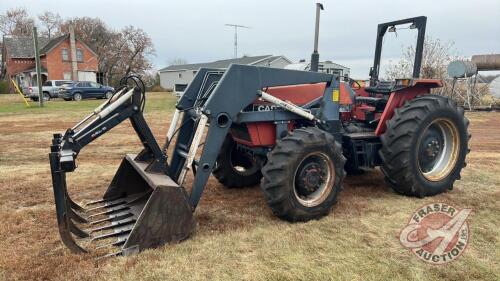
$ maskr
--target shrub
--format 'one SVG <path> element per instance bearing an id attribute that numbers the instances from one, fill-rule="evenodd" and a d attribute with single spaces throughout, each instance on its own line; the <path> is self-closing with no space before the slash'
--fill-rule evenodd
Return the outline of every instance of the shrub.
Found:
<path id="1" fill-rule="evenodd" d="M 0 80 L 0 94 L 6 94 L 10 93 L 9 82 L 8 80 Z"/>
<path id="2" fill-rule="evenodd" d="M 147 90 L 150 92 L 164 92 L 168 91 L 159 85 L 155 85 L 149 89 Z"/>

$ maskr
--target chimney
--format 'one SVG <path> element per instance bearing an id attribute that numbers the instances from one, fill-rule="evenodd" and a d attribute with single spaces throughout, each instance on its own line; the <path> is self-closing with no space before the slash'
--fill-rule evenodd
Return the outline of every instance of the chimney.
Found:
<path id="1" fill-rule="evenodd" d="M 73 24 L 69 26 L 70 38 L 71 59 L 72 75 L 72 80 L 77 81 L 78 81 L 77 61 L 76 52 L 76 44 L 74 30 Z"/>

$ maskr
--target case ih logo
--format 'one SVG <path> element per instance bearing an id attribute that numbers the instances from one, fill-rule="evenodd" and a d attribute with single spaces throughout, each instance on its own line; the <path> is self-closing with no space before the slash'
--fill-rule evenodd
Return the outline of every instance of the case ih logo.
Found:
<path id="1" fill-rule="evenodd" d="M 469 228 L 466 220 L 472 211 L 472 209 L 458 209 L 443 203 L 432 203 L 418 209 L 412 216 L 407 226 L 402 229 L 400 235 L 400 241 L 403 246 L 409 249 L 419 258 L 426 262 L 433 264 L 442 264 L 450 262 L 459 257 L 465 251 L 469 238 Z"/>

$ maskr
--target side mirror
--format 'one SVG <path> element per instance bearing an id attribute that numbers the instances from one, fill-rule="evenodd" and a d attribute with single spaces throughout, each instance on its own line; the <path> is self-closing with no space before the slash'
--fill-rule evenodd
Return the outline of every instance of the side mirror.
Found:
<path id="1" fill-rule="evenodd" d="M 372 77 L 374 68 L 372 67 L 370 67 L 369 74 L 370 77 Z"/>

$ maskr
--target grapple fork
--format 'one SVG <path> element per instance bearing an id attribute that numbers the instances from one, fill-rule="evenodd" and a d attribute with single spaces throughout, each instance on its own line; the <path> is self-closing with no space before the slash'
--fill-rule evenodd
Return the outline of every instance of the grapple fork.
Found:
<path id="1" fill-rule="evenodd" d="M 160 149 L 142 115 L 144 91 L 137 87 L 131 88 L 126 86 L 74 127 L 68 130 L 65 135 L 55 134 L 53 139 L 49 156 L 56 207 L 58 227 L 62 241 L 70 250 L 76 253 L 114 247 L 119 249 L 113 251 L 113 255 L 124 255 L 159 246 L 169 242 L 177 242 L 185 239 L 194 231 L 193 209 L 189 203 L 187 192 L 167 175 L 168 167 L 165 154 Z M 76 158 L 81 148 L 126 119 L 130 119 L 144 147 L 140 154 L 135 155 L 129 154 L 124 157 L 115 175 L 101 199 L 80 206 L 69 196 L 65 174 L 76 169 Z"/>
<path id="2" fill-rule="evenodd" d="M 188 197 L 184 189 L 180 187 L 167 176 L 163 174 L 157 174 L 146 171 L 148 163 L 135 160 L 138 156 L 129 154 L 123 160 L 117 172 L 102 199 L 88 203 L 83 207 L 75 203 L 70 197 L 66 187 L 65 172 L 59 169 L 58 152 L 54 151 L 50 153 L 50 159 L 56 204 L 58 227 L 62 240 L 66 246 L 74 252 L 86 252 L 103 248 L 120 247 L 113 255 L 128 254 L 138 252 L 147 248 L 157 247 L 169 242 L 176 242 L 186 239 L 192 232 L 195 226 L 191 207 L 188 202 Z M 52 147 L 56 150 L 57 146 Z"/>

